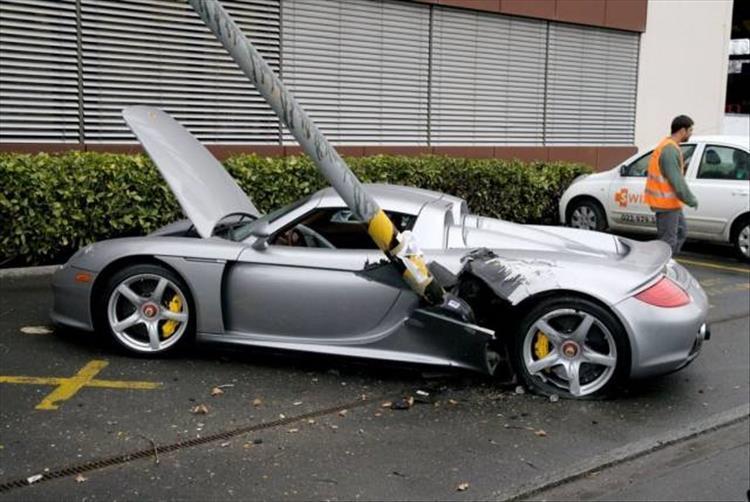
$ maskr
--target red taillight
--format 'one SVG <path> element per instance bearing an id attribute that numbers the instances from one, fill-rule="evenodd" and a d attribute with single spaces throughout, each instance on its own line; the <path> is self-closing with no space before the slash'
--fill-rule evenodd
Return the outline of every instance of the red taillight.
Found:
<path id="1" fill-rule="evenodd" d="M 689 303 L 690 299 L 689 295 L 680 287 L 667 277 L 662 277 L 657 283 L 645 290 L 635 296 L 638 299 L 653 306 L 668 308 L 680 307 Z"/>

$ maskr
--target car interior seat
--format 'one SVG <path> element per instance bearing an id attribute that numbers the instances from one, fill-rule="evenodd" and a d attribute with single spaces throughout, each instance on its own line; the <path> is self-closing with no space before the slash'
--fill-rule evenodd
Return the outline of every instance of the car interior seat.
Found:
<path id="1" fill-rule="evenodd" d="M 721 169 L 721 158 L 718 152 L 712 148 L 708 148 L 705 153 L 703 158 L 703 162 L 699 171 L 699 178 L 717 179 L 723 179 L 727 177 L 727 173 Z"/>

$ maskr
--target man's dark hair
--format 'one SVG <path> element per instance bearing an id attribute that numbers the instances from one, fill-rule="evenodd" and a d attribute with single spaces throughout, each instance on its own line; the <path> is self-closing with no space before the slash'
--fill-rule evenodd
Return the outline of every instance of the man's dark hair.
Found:
<path id="1" fill-rule="evenodd" d="M 679 115 L 672 120 L 671 127 L 671 134 L 673 134 L 680 130 L 684 128 L 687 129 L 694 125 L 693 120 L 689 117 L 685 115 Z"/>

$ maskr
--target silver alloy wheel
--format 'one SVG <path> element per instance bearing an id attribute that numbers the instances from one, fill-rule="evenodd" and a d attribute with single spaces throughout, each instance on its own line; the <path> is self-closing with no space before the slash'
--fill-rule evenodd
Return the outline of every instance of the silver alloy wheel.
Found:
<path id="1" fill-rule="evenodd" d="M 531 376 L 553 385 L 577 397 L 589 395 L 599 390 L 607 384 L 614 375 L 617 363 L 617 350 L 615 341 L 610 331 L 601 321 L 591 314 L 583 311 L 571 309 L 558 309 L 544 315 L 531 325 L 524 338 L 522 358 L 526 369 Z M 536 358 L 534 341 L 539 331 L 548 339 L 551 349 L 544 357 Z M 580 319 L 574 329 L 564 331 L 552 326 L 557 319 L 573 317 Z M 596 349 L 591 345 L 595 343 L 599 346 Z M 601 351 L 606 344 L 607 352 Z"/>
<path id="2" fill-rule="evenodd" d="M 738 236 L 738 246 L 740 251 L 745 258 L 750 258 L 750 223 L 741 230 Z"/>
<path id="3" fill-rule="evenodd" d="M 161 276 L 154 274 L 137 274 L 124 280 L 114 289 L 109 298 L 107 310 L 109 324 L 114 334 L 120 342 L 128 348 L 138 352 L 154 353 L 163 351 L 177 343 L 186 330 L 189 318 L 188 306 L 185 295 L 175 283 Z M 178 323 L 173 333 L 169 336 L 164 336 L 164 322 L 173 321 Z M 177 296 L 182 308 L 177 312 L 171 311 L 166 303 Z M 137 292 L 132 288 L 138 285 Z"/>
<path id="4" fill-rule="evenodd" d="M 579 205 L 572 211 L 571 218 L 571 227 L 576 228 L 590 230 L 597 230 L 597 216 L 593 209 L 586 205 Z"/>

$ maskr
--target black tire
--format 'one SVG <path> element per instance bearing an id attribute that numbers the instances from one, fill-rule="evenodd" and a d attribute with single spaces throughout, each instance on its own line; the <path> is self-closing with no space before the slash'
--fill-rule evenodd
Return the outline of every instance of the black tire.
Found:
<path id="1" fill-rule="evenodd" d="M 534 305 L 524 314 L 512 341 L 511 360 L 515 370 L 521 381 L 532 391 L 547 396 L 555 394 L 565 398 L 578 399 L 599 399 L 611 396 L 617 388 L 628 377 L 631 358 L 630 345 L 627 334 L 622 326 L 612 313 L 605 308 L 590 300 L 573 296 L 564 296 L 557 298 L 547 298 Z M 574 364 L 579 368 L 579 381 L 580 392 L 575 396 L 571 389 L 567 364 Z M 543 337 L 538 327 L 541 321 L 547 322 L 563 343 L 555 342 L 552 333 Z M 550 362 L 560 359 L 559 363 L 542 370 L 531 364 L 545 366 L 544 359 Z M 580 340 L 575 332 L 579 326 L 583 332 L 585 343 L 581 346 L 576 340 Z M 589 362 L 594 357 L 601 361 L 606 360 L 607 365 Z M 584 324 L 589 318 L 593 319 L 586 331 Z M 544 351 L 544 341 L 539 338 L 547 338 L 546 355 Z"/>
<path id="2" fill-rule="evenodd" d="M 745 262 L 750 263 L 750 217 L 744 216 L 735 223 L 732 230 L 731 241 L 738 259 Z"/>
<path id="3" fill-rule="evenodd" d="M 194 302 L 185 282 L 177 275 L 165 267 L 154 264 L 138 264 L 128 266 L 118 271 L 109 277 L 94 306 L 97 329 L 106 332 L 118 347 L 132 355 L 155 357 L 174 354 L 188 346 L 193 342 L 195 335 L 195 309 Z M 145 303 L 136 303 L 119 288 L 124 285 Z M 118 330 L 117 321 L 121 322 L 138 318 L 134 324 Z M 170 320 L 163 317 L 168 315 L 174 317 L 186 318 L 186 321 L 173 320 L 172 328 L 168 327 Z M 159 294 L 158 288 L 162 283 L 166 283 L 159 298 L 151 298 L 155 294 Z M 156 330 L 155 341 L 151 338 L 152 330 Z M 149 293 L 149 288 L 155 288 Z"/>
<path id="4" fill-rule="evenodd" d="M 608 226 L 605 211 L 598 202 L 591 199 L 580 199 L 572 202 L 568 208 L 566 220 L 568 226 L 576 228 L 598 231 L 605 231 Z"/>

